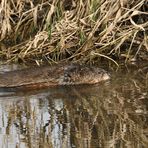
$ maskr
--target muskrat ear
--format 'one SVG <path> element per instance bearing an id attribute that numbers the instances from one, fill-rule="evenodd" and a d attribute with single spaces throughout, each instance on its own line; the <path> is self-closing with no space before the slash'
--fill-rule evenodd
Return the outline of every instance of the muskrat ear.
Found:
<path id="1" fill-rule="evenodd" d="M 64 82 L 67 82 L 71 80 L 71 75 L 66 72 L 64 74 L 64 80 L 63 78 Z"/>

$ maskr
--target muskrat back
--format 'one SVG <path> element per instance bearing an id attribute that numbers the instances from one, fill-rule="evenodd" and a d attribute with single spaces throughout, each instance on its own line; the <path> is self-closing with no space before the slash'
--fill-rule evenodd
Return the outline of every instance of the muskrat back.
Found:
<path id="1" fill-rule="evenodd" d="M 46 66 L 33 68 L 29 68 L 21 70 L 18 70 L 7 72 L 0 74 L 0 88 L 19 88 L 19 87 L 23 88 L 27 88 L 27 87 L 32 89 L 36 88 L 53 86 L 62 85 L 69 85 L 88 84 L 93 84 L 98 83 L 101 81 L 108 80 L 110 77 L 108 73 L 104 70 L 103 69 L 92 66 L 88 66 L 76 64 L 69 64 L 71 65 L 67 65 L 61 66 L 63 65 L 50 66 Z"/>

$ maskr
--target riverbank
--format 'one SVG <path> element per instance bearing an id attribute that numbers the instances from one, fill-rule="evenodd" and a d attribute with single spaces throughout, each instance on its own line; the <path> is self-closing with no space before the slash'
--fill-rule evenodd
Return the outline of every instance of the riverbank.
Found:
<path id="1" fill-rule="evenodd" d="M 122 60 L 125 62 L 129 61 L 146 60 L 148 59 L 148 13 L 147 14 L 148 4 L 146 0 L 118 1 L 114 1 L 100 0 L 102 1 L 92 0 L 79 1 L 73 0 L 62 0 L 64 1 L 57 0 L 43 1 L 39 0 L 35 1 L 19 1 L 13 0 L 9 1 L 3 0 L 0 4 L 0 58 L 10 63 L 15 62 L 25 62 L 32 61 L 40 64 L 45 61 L 51 63 L 55 63 L 63 61 L 75 61 L 83 63 L 94 63 L 105 59 L 114 62 Z"/>

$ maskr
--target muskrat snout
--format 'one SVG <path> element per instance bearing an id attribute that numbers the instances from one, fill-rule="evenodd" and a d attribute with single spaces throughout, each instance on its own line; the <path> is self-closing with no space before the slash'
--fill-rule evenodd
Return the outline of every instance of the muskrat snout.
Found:
<path id="1" fill-rule="evenodd" d="M 97 82 L 108 80 L 111 78 L 110 74 L 105 70 L 101 68 L 96 68 L 95 71 L 94 76 L 94 80 L 95 78 Z"/>
<path id="2" fill-rule="evenodd" d="M 109 80 L 111 77 L 109 73 L 107 72 L 103 74 L 102 79 L 103 80 Z"/>

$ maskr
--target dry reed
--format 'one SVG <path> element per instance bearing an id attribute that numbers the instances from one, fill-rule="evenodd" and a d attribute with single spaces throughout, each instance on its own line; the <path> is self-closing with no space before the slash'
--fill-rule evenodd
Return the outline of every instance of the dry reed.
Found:
<path id="1" fill-rule="evenodd" d="M 99 0 L 101 1 L 93 0 L 39 0 L 35 1 L 29 0 L 23 1 L 25 0 L 2 0 L 0 3 L 0 41 L 1 45 L 0 52 L 0 56 L 10 62 L 20 60 L 26 61 L 30 59 L 40 62 L 46 59 L 50 62 L 55 62 L 65 60 L 81 61 L 85 62 L 98 61 L 101 57 L 106 58 L 115 62 L 118 59 L 131 60 L 139 57 L 143 59 L 147 59 L 148 45 L 148 4 L 147 0 L 133 0 L 129 1 L 125 0 Z"/>

